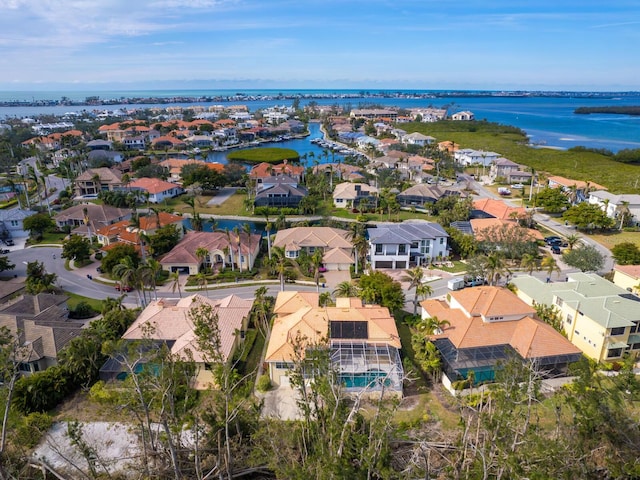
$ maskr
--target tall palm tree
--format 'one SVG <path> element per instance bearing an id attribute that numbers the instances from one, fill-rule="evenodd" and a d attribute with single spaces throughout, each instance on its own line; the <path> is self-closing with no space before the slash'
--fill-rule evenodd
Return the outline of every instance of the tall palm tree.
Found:
<path id="1" fill-rule="evenodd" d="M 265 227 L 265 231 L 267 236 L 268 256 L 269 259 L 271 259 L 271 241 L 270 232 L 273 226 L 269 220 L 269 218 L 268 214 L 265 214 L 266 223 Z"/>
<path id="2" fill-rule="evenodd" d="M 241 245 L 241 241 L 239 228 L 240 227 L 236 226 L 232 229 L 234 236 L 234 241 L 236 242 L 237 246 L 237 258 L 239 271 L 242 272 L 242 260 Z"/>
<path id="3" fill-rule="evenodd" d="M 420 283 L 422 284 L 416 286 L 416 289 L 414 303 L 414 316 L 417 314 L 416 303 L 432 295 L 433 291 L 432 287 L 429 285 L 424 283 Z"/>
<path id="4" fill-rule="evenodd" d="M 196 280 L 198 284 L 201 289 L 204 288 L 205 292 L 205 296 L 209 297 L 208 296 L 208 287 L 207 289 L 208 284 L 208 280 L 205 272 L 199 272 L 199 273 L 195 275 Z"/>
<path id="5" fill-rule="evenodd" d="M 548 279 L 550 279 L 553 272 L 555 271 L 559 279 L 561 272 L 561 270 L 557 264 L 556 260 L 550 256 L 546 256 L 541 263 L 541 269 L 548 273 Z"/>
<path id="6" fill-rule="evenodd" d="M 332 300 L 331 292 L 324 292 L 319 295 L 319 305 L 322 307 L 330 306 L 334 305 L 333 298 Z"/>
<path id="7" fill-rule="evenodd" d="M 529 253 L 525 253 L 522 257 L 520 266 L 527 271 L 531 275 L 534 270 L 538 271 L 540 267 L 538 258 L 536 256 Z"/>
<path id="8" fill-rule="evenodd" d="M 224 248 L 229 250 L 230 261 L 232 270 L 233 271 L 235 271 L 234 259 L 233 244 L 231 234 L 228 229 L 227 227 L 225 230 L 227 238 L 228 244 L 228 246 Z"/>
<path id="9" fill-rule="evenodd" d="M 355 284 L 350 281 L 344 281 L 339 283 L 333 291 L 333 294 L 337 297 L 345 297 L 350 298 L 357 297 L 359 292 L 358 288 Z"/>
<path id="10" fill-rule="evenodd" d="M 199 246 L 201 247 L 196 248 L 195 252 L 194 252 L 196 257 L 198 258 L 199 262 L 203 267 L 206 271 L 207 265 L 206 260 L 209 255 L 209 251 L 204 247 Z"/>
<path id="11" fill-rule="evenodd" d="M 496 285 L 499 280 L 506 274 L 511 273 L 507 266 L 504 258 L 499 252 L 493 252 L 487 255 L 486 262 L 486 268 L 490 285 Z"/>
<path id="12" fill-rule="evenodd" d="M 274 246 L 273 249 L 273 255 L 275 263 L 275 269 L 278 275 L 280 281 L 281 291 L 284 291 L 285 280 L 285 276 L 290 262 L 288 258 L 286 258 L 285 252 L 283 248 Z"/>
<path id="13" fill-rule="evenodd" d="M 175 292 L 177 288 L 179 295 L 180 298 L 182 298 L 180 283 L 180 276 L 179 271 L 175 270 L 177 271 L 172 272 L 169 277 L 172 283 L 171 282 L 172 293 L 176 293 Z"/>
<path id="14" fill-rule="evenodd" d="M 418 296 L 417 291 L 418 286 L 422 284 L 425 276 L 424 271 L 421 266 L 417 266 L 413 268 L 405 271 L 405 275 L 402 277 L 402 281 L 408 282 L 409 284 L 408 290 L 415 289 L 414 296 L 414 310 L 413 315 L 416 315 L 417 313 Z"/>
<path id="15" fill-rule="evenodd" d="M 146 297 L 143 289 L 141 297 L 139 288 L 140 282 L 138 267 L 134 264 L 132 258 L 127 256 L 121 259 L 120 262 L 113 267 L 112 272 L 115 278 L 119 279 L 121 283 L 124 287 L 128 287 L 135 288 L 139 299 L 142 306 L 146 306 Z"/>
<path id="16" fill-rule="evenodd" d="M 244 223 L 242 226 L 242 231 L 246 234 L 248 247 L 248 256 L 247 271 L 251 270 L 252 260 L 251 252 L 252 250 L 252 238 L 251 227 L 249 223 Z"/>
<path id="17" fill-rule="evenodd" d="M 157 300 L 157 279 L 159 274 L 162 269 L 162 265 L 156 260 L 152 258 L 148 258 L 146 262 L 139 266 L 139 275 L 142 282 L 150 284 L 153 290 L 154 296 L 154 300 Z"/>
<path id="18" fill-rule="evenodd" d="M 311 264 L 313 268 L 314 276 L 314 280 L 316 284 L 316 290 L 319 294 L 319 289 L 320 269 L 322 265 L 323 257 L 323 251 L 317 248 L 311 258 Z"/>
<path id="19" fill-rule="evenodd" d="M 616 208 L 616 214 L 620 220 L 620 231 L 624 227 L 628 220 L 631 216 L 631 212 L 629 208 L 629 201 L 621 201 L 620 204 Z"/>

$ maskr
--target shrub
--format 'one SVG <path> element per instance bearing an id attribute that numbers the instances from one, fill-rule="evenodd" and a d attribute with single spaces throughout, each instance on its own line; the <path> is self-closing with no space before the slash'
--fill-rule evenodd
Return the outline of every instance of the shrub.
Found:
<path id="1" fill-rule="evenodd" d="M 102 260 L 103 256 L 103 253 L 101 252 L 96 252 L 94 256 L 95 260 L 99 261 Z"/>
<path id="2" fill-rule="evenodd" d="M 265 392 L 269 391 L 272 387 L 271 380 L 268 374 L 263 374 L 258 380 L 256 384 L 256 389 L 260 392 Z"/>
<path id="3" fill-rule="evenodd" d="M 98 313 L 85 301 L 80 301 L 76 306 L 74 310 L 70 311 L 69 317 L 75 319 L 83 319 L 90 318 L 96 315 Z"/>
<path id="4" fill-rule="evenodd" d="M 42 437 L 52 425 L 53 421 L 49 415 L 44 413 L 34 412 L 24 417 L 24 421 L 17 429 L 17 444 L 30 448 L 35 447 L 40 441 Z"/>

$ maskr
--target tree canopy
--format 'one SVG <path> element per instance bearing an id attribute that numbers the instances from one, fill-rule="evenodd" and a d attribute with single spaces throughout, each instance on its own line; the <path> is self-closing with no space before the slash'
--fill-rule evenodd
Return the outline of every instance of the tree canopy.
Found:
<path id="1" fill-rule="evenodd" d="M 578 204 L 571 207 L 563 213 L 563 218 L 577 227 L 577 228 L 586 230 L 603 229 L 608 229 L 613 227 L 615 223 L 615 220 L 607 216 L 605 212 L 597 205 L 584 202 Z"/>
<path id="2" fill-rule="evenodd" d="M 358 285 L 360 293 L 360 297 L 367 303 L 378 304 L 386 307 L 393 311 L 403 308 L 405 301 L 405 296 L 400 283 L 394 280 L 388 275 L 379 271 L 375 271 L 368 274 L 362 275 Z"/>
<path id="3" fill-rule="evenodd" d="M 578 268 L 583 272 L 590 271 L 599 271 L 604 265 L 604 257 L 596 248 L 590 245 L 583 244 L 579 247 L 565 252 L 562 257 L 563 261 L 569 265 Z"/>

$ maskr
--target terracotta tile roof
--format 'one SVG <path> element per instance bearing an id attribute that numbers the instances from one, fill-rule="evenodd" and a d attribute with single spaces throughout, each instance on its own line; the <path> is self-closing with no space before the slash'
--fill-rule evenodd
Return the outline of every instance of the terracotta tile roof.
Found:
<path id="1" fill-rule="evenodd" d="M 300 177 L 304 172 L 304 167 L 287 163 L 284 163 L 275 165 L 264 162 L 254 166 L 248 175 L 253 178 L 264 178 L 279 174 L 283 174 Z"/>
<path id="2" fill-rule="evenodd" d="M 512 207 L 501 200 L 486 198 L 473 201 L 473 209 L 482 211 L 496 218 L 506 220 L 510 219 L 510 215 L 514 212 L 519 215 L 523 215 L 526 214 L 526 209 L 521 207 Z"/>
<path id="3" fill-rule="evenodd" d="M 623 273 L 631 277 L 633 277 L 637 279 L 640 279 L 640 265 L 616 265 L 615 264 L 614 269 Z"/>
<path id="4" fill-rule="evenodd" d="M 285 292 L 279 292 L 274 307 L 274 314 L 281 316 L 285 316 L 298 311 L 303 308 L 308 307 L 319 307 L 319 293 L 313 292 L 283 291 Z"/>
<path id="5" fill-rule="evenodd" d="M 338 248 L 334 248 L 325 252 L 322 260 L 324 264 L 354 264 L 355 262 L 351 254 L 351 250 L 349 250 Z"/>
<path id="6" fill-rule="evenodd" d="M 98 168 L 92 168 L 88 169 L 76 178 L 76 183 L 79 181 L 93 181 L 94 176 L 98 175 L 101 183 L 118 184 L 122 183 L 121 172 L 117 170 L 104 167 Z"/>
<path id="7" fill-rule="evenodd" d="M 420 303 L 429 316 L 449 321 L 450 325 L 444 328 L 443 333 L 434 337 L 447 337 L 457 349 L 466 349 L 486 346 L 511 345 L 524 358 L 537 358 L 558 355 L 581 353 L 579 349 L 551 327 L 535 317 L 535 310 L 522 301 L 514 294 L 507 289 L 496 287 L 476 287 L 449 293 L 452 300 L 448 303 L 444 300 L 427 300 Z"/>
<path id="8" fill-rule="evenodd" d="M 161 299 L 150 303 L 143 311 L 125 333 L 122 338 L 128 340 L 136 340 L 146 338 L 168 341 L 174 341 L 171 350 L 172 354 L 189 359 L 188 350 L 196 362 L 200 363 L 206 361 L 206 355 L 199 349 L 193 325 L 188 313 L 193 308 L 201 304 L 207 304 L 211 306 L 218 318 L 218 326 L 220 330 L 221 350 L 225 359 L 231 355 L 236 341 L 235 333 L 242 329 L 244 319 L 248 316 L 253 304 L 253 299 L 245 300 L 233 294 L 219 300 L 214 300 L 197 294 L 180 299 Z M 154 326 L 150 334 L 147 325 Z"/>
<path id="9" fill-rule="evenodd" d="M 560 176 L 550 176 L 547 180 L 554 183 L 563 186 L 561 187 L 569 188 L 573 186 L 580 190 L 584 190 L 588 188 L 592 190 L 607 190 L 607 188 L 596 183 L 592 182 L 577 180 L 570 179 Z"/>
<path id="10" fill-rule="evenodd" d="M 284 247 L 289 244 L 295 244 L 301 247 L 330 248 L 341 248 L 352 249 L 353 245 L 348 239 L 350 234 L 345 230 L 329 227 L 295 227 L 290 229 L 279 230 L 276 235 L 273 245 L 279 247 Z"/>
<path id="11" fill-rule="evenodd" d="M 486 219 L 471 219 L 470 221 L 474 234 L 476 240 L 481 241 L 485 239 L 485 233 L 494 229 L 502 227 L 519 229 L 528 236 L 530 240 L 543 240 L 544 237 L 538 230 L 520 227 L 516 221 L 512 220 L 504 220 L 497 218 L 488 218 Z"/>
<path id="12" fill-rule="evenodd" d="M 148 192 L 151 194 L 156 194 L 168 191 L 177 188 L 176 184 L 164 181 L 160 179 L 156 178 L 150 178 L 144 177 L 135 180 L 126 185 L 127 188 L 135 188 L 143 190 Z"/>
<path id="13" fill-rule="evenodd" d="M 230 237 L 224 232 L 201 232 L 189 231 L 175 247 L 162 258 L 161 264 L 173 264 L 200 263 L 194 252 L 199 248 L 204 248 L 208 250 L 211 256 L 216 254 L 224 255 L 225 249 L 230 247 L 230 238 L 235 252 L 237 252 L 237 238 L 234 233 L 230 232 Z M 240 248 L 243 255 L 254 254 L 256 249 L 260 243 L 261 237 L 259 234 L 253 234 L 249 237 L 245 232 L 239 232 Z M 251 252 L 249 249 L 249 243 L 251 247 Z"/>
<path id="14" fill-rule="evenodd" d="M 340 299 L 340 303 L 335 307 L 320 307 L 304 306 L 304 299 L 292 297 L 290 292 L 281 292 L 287 295 L 288 301 L 276 301 L 276 305 L 286 305 L 294 299 L 301 304 L 299 309 L 287 315 L 279 316 L 274 323 L 265 358 L 266 361 L 292 361 L 294 352 L 293 345 L 297 339 L 306 338 L 303 342 L 309 345 L 316 344 L 328 339 L 330 321 L 366 321 L 368 326 L 368 337 L 366 341 L 373 343 L 386 343 L 396 348 L 400 348 L 400 340 L 395 322 L 388 309 L 377 305 L 371 305 L 363 306 L 359 299 Z"/>

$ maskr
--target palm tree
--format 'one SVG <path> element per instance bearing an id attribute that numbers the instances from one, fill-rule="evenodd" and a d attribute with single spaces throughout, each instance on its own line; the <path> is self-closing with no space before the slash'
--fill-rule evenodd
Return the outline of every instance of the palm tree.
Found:
<path id="1" fill-rule="evenodd" d="M 568 245 L 570 250 L 572 250 L 575 245 L 580 241 L 581 237 L 577 234 L 572 234 L 566 237 L 566 241 Z"/>
<path id="2" fill-rule="evenodd" d="M 266 214 L 265 217 L 267 221 L 265 226 L 265 230 L 267 238 L 268 254 L 268 258 L 271 259 L 271 243 L 270 232 L 272 228 L 272 224 L 269 220 L 268 214 Z"/>
<path id="3" fill-rule="evenodd" d="M 541 263 L 541 269 L 547 272 L 548 276 L 548 280 L 550 280 L 551 276 L 554 271 L 557 272 L 558 279 L 560 276 L 561 270 L 557 264 L 556 260 L 550 256 L 546 256 Z"/>
<path id="4" fill-rule="evenodd" d="M 319 295 L 319 304 L 321 307 L 332 306 L 334 303 L 330 292 L 324 292 Z"/>
<path id="5" fill-rule="evenodd" d="M 196 248 L 195 252 L 194 252 L 196 257 L 198 258 L 199 262 L 203 267 L 206 271 L 207 265 L 206 260 L 209 255 L 209 251 L 204 247 L 199 246 L 201 247 Z"/>
<path id="6" fill-rule="evenodd" d="M 249 223 L 245 223 L 241 226 L 244 233 L 245 233 L 247 237 L 248 249 L 248 256 L 247 271 L 251 270 L 252 260 L 251 254 L 252 246 L 252 238 L 251 227 Z"/>
<path id="7" fill-rule="evenodd" d="M 417 313 L 416 304 L 417 301 L 423 300 L 432 295 L 433 291 L 432 287 L 429 285 L 424 283 L 420 283 L 422 284 L 416 286 L 416 289 L 414 303 L 414 315 L 418 314 Z"/>
<path id="8" fill-rule="evenodd" d="M 450 326 L 450 322 L 445 319 L 440 321 L 437 316 L 433 316 L 422 319 L 416 326 L 416 329 L 426 335 L 441 334 L 446 326 Z"/>
<path id="9" fill-rule="evenodd" d="M 316 289 L 319 294 L 319 289 L 320 269 L 322 265 L 323 253 L 321 249 L 316 249 L 313 254 L 311 258 L 311 264 L 313 268 L 314 274 L 314 280 L 316 284 Z"/>
<path id="10" fill-rule="evenodd" d="M 622 229 L 631 215 L 629 207 L 630 202 L 626 201 L 621 201 L 620 204 L 616 208 L 616 214 L 620 219 L 620 225 L 619 229 L 622 230 Z"/>
<path id="11" fill-rule="evenodd" d="M 423 283 L 424 276 L 424 271 L 421 266 L 417 266 L 413 268 L 405 271 L 405 275 L 402 277 L 402 281 L 408 282 L 409 284 L 408 290 L 415 289 L 414 296 L 414 310 L 413 315 L 417 314 L 418 295 L 417 290 L 419 285 Z"/>
<path id="12" fill-rule="evenodd" d="M 358 288 L 355 284 L 350 281 L 344 281 L 339 283 L 333 291 L 333 294 L 337 297 L 345 297 L 350 298 L 357 297 L 359 292 Z"/>
<path id="13" fill-rule="evenodd" d="M 273 246 L 273 253 L 275 264 L 275 269 L 279 277 L 281 289 L 281 291 L 284 291 L 285 279 L 286 272 L 289 265 L 289 259 L 286 258 L 285 252 L 283 248 Z"/>
<path id="14" fill-rule="evenodd" d="M 205 292 L 205 296 L 209 297 L 208 296 L 208 290 L 207 288 L 208 284 L 208 280 L 205 272 L 199 272 L 195 277 L 198 284 L 198 285 L 201 289 L 204 288 Z"/>
<path id="15" fill-rule="evenodd" d="M 527 271 L 531 275 L 534 270 L 539 270 L 539 262 L 537 257 L 529 253 L 525 253 L 522 257 L 520 266 Z"/>
<path id="16" fill-rule="evenodd" d="M 171 282 L 172 293 L 176 293 L 175 292 L 177 288 L 179 295 L 180 298 L 182 298 L 181 292 L 180 281 L 180 275 L 178 270 L 172 272 L 169 277 L 172 283 Z"/>
<path id="17" fill-rule="evenodd" d="M 154 299 L 157 300 L 157 279 L 159 274 L 162 269 L 162 265 L 156 260 L 152 258 L 148 258 L 146 262 L 138 267 L 139 273 L 140 278 L 143 283 L 150 283 L 153 290 L 154 295 Z"/>
<path id="18" fill-rule="evenodd" d="M 239 229 L 238 225 L 233 228 L 233 232 L 235 236 L 235 240 L 237 244 L 237 258 L 239 271 L 242 272 L 242 267 L 243 261 L 242 263 L 241 242 L 241 241 Z"/>
<path id="19" fill-rule="evenodd" d="M 112 272 L 113 276 L 120 280 L 122 286 L 127 287 L 135 288 L 139 299 L 141 303 L 141 305 L 146 306 L 146 298 L 143 290 L 142 297 L 138 289 L 140 281 L 138 267 L 133 262 L 132 258 L 127 256 L 121 259 L 120 262 L 113 267 Z"/>
<path id="20" fill-rule="evenodd" d="M 225 229 L 226 235 L 227 236 L 228 246 L 224 249 L 228 249 L 232 271 L 235 271 L 234 259 L 233 246 L 232 238 L 228 229 L 229 228 Z"/>
<path id="21" fill-rule="evenodd" d="M 506 274 L 510 273 L 510 271 L 507 267 L 503 257 L 500 253 L 496 252 L 492 252 L 487 256 L 486 261 L 486 268 L 490 285 L 496 285 L 499 280 Z"/>

